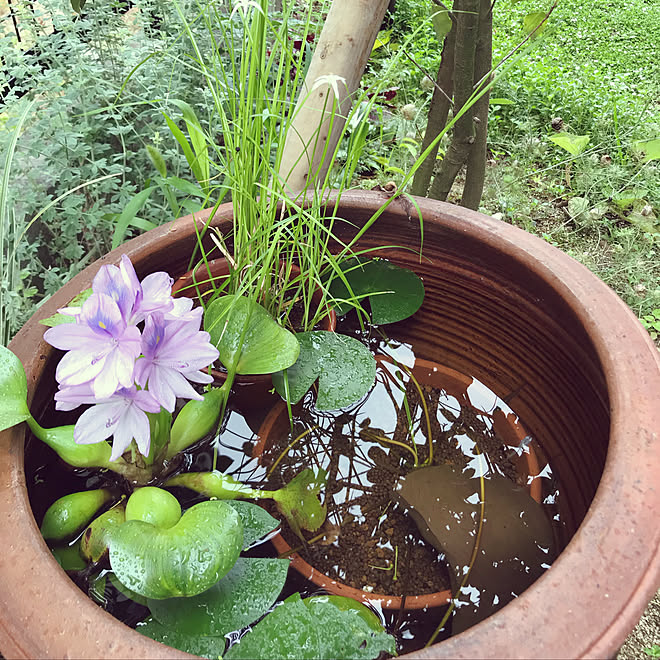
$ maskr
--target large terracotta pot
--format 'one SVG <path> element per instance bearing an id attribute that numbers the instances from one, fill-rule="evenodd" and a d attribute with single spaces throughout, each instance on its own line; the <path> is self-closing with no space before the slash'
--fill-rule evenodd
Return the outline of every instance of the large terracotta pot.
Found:
<path id="1" fill-rule="evenodd" d="M 419 199 L 424 219 L 424 257 L 421 261 L 410 252 L 396 251 L 396 261 L 423 276 L 428 296 L 414 323 L 402 323 L 396 333 L 415 344 L 417 354 L 479 379 L 509 403 L 550 458 L 563 486 L 563 515 L 573 539 L 545 575 L 502 610 L 466 632 L 415 654 L 425 658 L 498 657 L 606 657 L 614 654 L 660 584 L 660 504 L 658 435 L 660 431 L 660 363 L 658 351 L 627 306 L 588 270 L 548 244 L 509 225 L 455 206 Z M 150 640 L 113 619 L 80 592 L 52 558 L 32 516 L 26 488 L 23 455 L 25 430 L 22 426 L 0 434 L 0 649 L 7 657 L 171 658 L 188 656 Z M 42 411 L 49 388 L 39 386 L 53 378 L 55 351 L 43 342 L 39 320 L 48 316 L 89 285 L 101 264 L 117 263 L 122 253 L 129 254 L 140 277 L 154 270 L 168 270 L 174 277 L 183 273 L 195 239 L 192 217 L 186 217 L 136 238 L 84 270 L 40 309 L 10 344 L 26 366 L 32 411 Z M 362 247 L 411 243 L 411 236 L 418 236 L 414 205 L 396 199 L 361 243 Z M 388 198 L 381 192 L 344 194 L 338 214 L 359 226 Z M 212 224 L 227 227 L 232 210 L 225 205 L 218 210 Z M 201 212 L 196 219 L 201 226 L 208 216 Z M 344 237 L 353 230 L 346 222 Z"/>

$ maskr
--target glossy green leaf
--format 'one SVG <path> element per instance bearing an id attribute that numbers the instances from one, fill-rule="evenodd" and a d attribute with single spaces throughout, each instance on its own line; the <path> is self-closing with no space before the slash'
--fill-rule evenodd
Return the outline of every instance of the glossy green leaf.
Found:
<path id="1" fill-rule="evenodd" d="M 28 419 L 27 421 L 34 435 L 57 453 L 65 462 L 75 467 L 100 467 L 112 469 L 118 471 L 126 464 L 120 459 L 114 463 L 110 461 L 112 447 L 105 441 L 92 444 L 77 444 L 74 440 L 74 425 L 56 427 L 45 429 L 39 426 L 34 420 Z"/>
<path id="2" fill-rule="evenodd" d="M 281 660 L 314 660 L 324 657 L 330 658 L 335 656 L 322 656 L 319 638 L 320 632 L 312 615 L 300 598 L 299 594 L 295 594 L 277 607 L 230 648 L 224 656 L 224 660 L 270 660 L 274 658 Z"/>
<path id="3" fill-rule="evenodd" d="M 289 563 L 288 559 L 254 558 L 239 558 L 230 572 L 212 587 L 203 593 L 193 597 L 162 600 L 149 600 L 148 605 L 152 614 L 163 625 L 182 633 L 218 636 L 239 630 L 259 619 L 272 606 L 283 589 L 287 574 Z"/>
<path id="4" fill-rule="evenodd" d="M 121 504 L 110 509 L 92 521 L 83 534 L 80 543 L 80 553 L 88 560 L 94 562 L 100 561 L 108 552 L 108 542 L 111 534 L 114 529 L 125 521 L 125 506 Z"/>
<path id="5" fill-rule="evenodd" d="M 202 439 L 214 429 L 218 421 L 227 390 L 222 387 L 214 387 L 204 394 L 202 401 L 192 400 L 188 401 L 179 412 L 171 428 L 169 444 L 167 450 L 167 457 L 170 458 Z"/>
<path id="6" fill-rule="evenodd" d="M 374 659 L 382 652 L 396 654 L 395 639 L 381 628 L 377 633 L 356 611 L 339 609 L 328 599 L 311 599 L 301 600 L 299 594 L 294 594 L 267 616 L 228 650 L 224 657 L 227 660 L 272 658 L 291 659 L 303 658 Z"/>
<path id="7" fill-rule="evenodd" d="M 217 660 L 222 657 L 225 649 L 226 641 L 224 636 L 216 637 L 212 637 L 193 635 L 188 635 L 171 630 L 151 618 L 136 627 L 137 632 L 149 637 L 166 645 L 202 658 L 207 658 L 210 660 Z"/>
<path id="8" fill-rule="evenodd" d="M 576 135 L 564 132 L 548 136 L 548 139 L 570 153 L 571 155 L 576 156 L 580 155 L 586 148 L 590 141 L 590 135 Z"/>
<path id="9" fill-rule="evenodd" d="M 57 547 L 50 549 L 53 555 L 64 571 L 80 571 L 85 569 L 87 565 L 84 558 L 81 556 L 80 543 L 76 542 L 75 544 L 70 546 Z"/>
<path id="10" fill-rule="evenodd" d="M 88 491 L 78 492 L 66 495 L 58 499 L 49 507 L 44 516 L 41 527 L 42 536 L 48 540 L 64 540 L 73 537 L 85 528 L 100 508 L 113 498 L 108 489 L 96 489 Z"/>
<path id="11" fill-rule="evenodd" d="M 320 492 L 327 482 L 327 472 L 321 468 L 307 468 L 294 477 L 285 487 L 273 493 L 273 497 L 280 512 L 287 520 L 292 530 L 302 538 L 301 529 L 315 531 L 324 523 L 326 516 L 326 506 L 320 502 L 319 497 Z"/>
<path id="12" fill-rule="evenodd" d="M 240 374 L 268 374 L 287 368 L 296 361 L 300 349 L 295 335 L 276 323 L 261 305 L 244 297 L 231 295 L 218 298 L 211 303 L 205 312 L 204 326 L 211 336 L 211 341 L 220 351 L 220 359 L 229 372 Z"/>
<path id="13" fill-rule="evenodd" d="M 196 595 L 208 589 L 230 571 L 242 549 L 243 533 L 239 515 L 232 507 L 221 501 L 209 501 L 197 504 L 186 511 L 177 524 L 168 529 L 160 529 L 149 523 L 138 520 L 128 521 L 114 530 L 110 539 L 110 564 L 118 579 L 129 589 L 149 598 L 158 599 Z"/>
<path id="14" fill-rule="evenodd" d="M 424 288 L 421 279 L 412 271 L 400 267 L 385 259 L 374 259 L 367 261 L 351 259 L 342 264 L 342 269 L 350 288 L 339 278 L 335 278 L 330 285 L 330 293 L 337 301 L 334 306 L 338 314 L 343 315 L 353 308 L 351 300 L 363 305 L 364 298 L 368 298 L 371 308 L 372 323 L 379 325 L 401 321 L 413 315 L 421 306 L 424 296 Z"/>
<path id="15" fill-rule="evenodd" d="M 110 582 L 119 593 L 128 600 L 132 600 L 137 603 L 147 607 L 148 599 L 127 588 L 123 585 L 112 571 L 106 572 L 106 574 Z"/>
<path id="16" fill-rule="evenodd" d="M 274 530 L 279 526 L 279 521 L 272 516 L 262 507 L 249 502 L 233 500 L 227 503 L 234 508 L 240 516 L 243 527 L 243 550 L 248 548 Z"/>
<path id="17" fill-rule="evenodd" d="M 27 404 L 27 381 L 23 365 L 15 354 L 7 348 L 0 345 L 0 431 L 4 430 L 22 422 L 31 417 Z"/>
<path id="18" fill-rule="evenodd" d="M 289 396 L 290 403 L 297 403 L 318 378 L 318 392 L 316 406 L 318 410 L 333 410 L 347 406 L 357 401 L 369 391 L 375 382 L 376 366 L 374 357 L 364 345 L 354 338 L 325 331 L 314 331 L 296 334 L 300 347 L 300 355 L 295 364 L 287 369 Z M 273 383 L 278 393 L 286 398 L 284 373 L 275 373 L 273 377 Z"/>
<path id="19" fill-rule="evenodd" d="M 329 602 L 340 610 L 351 612 L 362 619 L 370 630 L 378 633 L 383 631 L 383 624 L 375 612 L 365 605 L 351 598 L 337 595 L 321 595 L 309 597 L 302 601 L 313 611 L 316 606 L 325 602 Z"/>

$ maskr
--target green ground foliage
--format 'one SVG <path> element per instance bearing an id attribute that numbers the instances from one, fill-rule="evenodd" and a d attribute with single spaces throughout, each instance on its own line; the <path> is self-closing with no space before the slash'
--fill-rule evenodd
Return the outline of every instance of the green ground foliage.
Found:
<path id="1" fill-rule="evenodd" d="M 657 56 L 657 36 L 660 30 L 660 4 L 652 0 L 585 3 L 575 0 L 560 0 L 543 34 L 518 52 L 519 58 L 511 70 L 497 81 L 491 93 L 487 182 L 481 209 L 537 234 L 585 264 L 617 291 L 639 316 L 649 315 L 660 303 L 660 157 L 660 112 L 660 61 Z M 423 71 L 434 75 L 440 58 L 438 44 L 430 24 L 405 46 L 410 56 L 397 70 L 394 83 L 397 87 L 396 106 L 390 109 L 389 151 L 371 159 L 380 166 L 379 177 L 396 179 L 398 169 L 410 163 L 405 142 L 421 140 L 432 89 Z M 524 18 L 532 13 L 548 11 L 552 3 L 547 0 L 499 0 L 494 7 L 494 63 L 506 58 L 525 39 Z M 392 54 L 414 25 L 419 25 L 428 14 L 428 4 L 413 0 L 399 0 L 388 47 Z"/>
<path id="2" fill-rule="evenodd" d="M 3 305 L 7 311 L 3 340 L 18 329 L 37 304 L 80 269 L 109 249 L 120 214 L 129 206 L 129 232 L 135 233 L 200 207 L 204 203 L 188 166 L 162 115 L 163 110 L 185 130 L 180 111 L 168 100 L 181 98 L 195 106 L 203 126 L 208 126 L 200 77 L 184 54 L 188 51 L 172 1 L 138 0 L 128 14 L 126 2 L 89 2 L 81 16 L 74 14 L 68 0 L 43 0 L 39 3 L 18 3 L 24 39 L 19 45 L 8 17 L 3 18 L 0 45 L 5 84 L 0 101 L 0 153 L 5 153 L 26 101 L 36 101 L 20 133 L 8 179 L 7 201 L 1 234 Z M 660 138 L 660 65 L 657 55 L 657 36 L 660 31 L 660 4 L 655 0 L 603 1 L 560 0 L 545 31 L 520 56 L 492 90 L 487 177 L 482 210 L 537 234 L 577 258 L 610 284 L 642 319 L 660 307 L 660 163 L 657 143 L 643 141 Z M 386 76 L 388 82 L 371 113 L 368 147 L 362 159 L 359 185 L 366 187 L 400 179 L 416 157 L 433 86 L 424 73 L 435 77 L 441 50 L 429 17 L 436 5 L 429 0 L 400 0 L 374 51 L 363 84 L 365 88 Z M 524 17 L 550 9 L 550 0 L 498 0 L 494 6 L 494 61 L 502 59 L 525 38 Z M 68 194 L 72 189 L 107 175 L 114 175 Z M 193 16 L 193 0 L 178 3 Z"/>

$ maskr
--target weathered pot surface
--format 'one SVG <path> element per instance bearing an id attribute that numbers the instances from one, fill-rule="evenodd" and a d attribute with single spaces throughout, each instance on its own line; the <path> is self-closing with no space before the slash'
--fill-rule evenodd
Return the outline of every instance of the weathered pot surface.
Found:
<path id="1" fill-rule="evenodd" d="M 397 261 L 422 275 L 428 295 L 418 317 L 438 328 L 433 338 L 416 334 L 415 324 L 401 324 L 401 334 L 408 337 L 418 355 L 475 377 L 508 402 L 548 455 L 565 491 L 563 518 L 574 537 L 550 569 L 524 593 L 487 620 L 446 641 L 413 654 L 419 658 L 520 657 L 606 657 L 614 655 L 660 584 L 660 527 L 657 523 L 660 507 L 658 435 L 660 427 L 660 357 L 649 337 L 625 303 L 585 268 L 538 238 L 482 215 L 443 203 L 418 199 L 424 219 L 424 260 L 407 251 L 396 251 Z M 0 526 L 3 552 L 0 556 L 0 648 L 6 657 L 173 658 L 190 656 L 147 639 L 110 616 L 79 591 L 50 554 L 33 517 L 26 488 L 23 457 L 25 432 L 23 426 L 0 433 Z M 30 402 L 36 415 L 46 406 L 40 381 L 53 379 L 56 352 L 42 340 L 44 328 L 37 321 L 51 315 L 89 285 L 100 265 L 118 262 L 122 252 L 131 257 L 139 277 L 160 269 L 176 276 L 184 272 L 195 240 L 193 218 L 186 217 L 137 237 L 84 270 L 40 308 L 10 344 L 27 369 Z M 360 242 L 361 247 L 397 244 L 418 233 L 415 207 L 402 198 L 394 201 Z M 365 222 L 388 197 L 382 193 L 356 191 L 343 196 L 339 214 L 357 224 Z M 226 229 L 231 219 L 231 207 L 221 206 L 211 223 Z M 345 239 L 350 233 L 350 224 L 334 223 Z M 195 215 L 200 227 L 209 216 L 203 212 Z"/>

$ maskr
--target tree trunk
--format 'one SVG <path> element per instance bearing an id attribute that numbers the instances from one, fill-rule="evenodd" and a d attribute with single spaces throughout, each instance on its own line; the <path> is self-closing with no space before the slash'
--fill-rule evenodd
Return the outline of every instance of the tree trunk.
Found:
<path id="1" fill-rule="evenodd" d="M 288 193 L 294 196 L 323 181 L 370 54 L 388 5 L 388 0 L 333 0 L 301 90 L 292 124 L 289 128 L 279 172 L 281 176 L 287 183 Z"/>
<path id="2" fill-rule="evenodd" d="M 454 12 L 456 16 L 456 38 L 454 80 L 454 111 L 455 115 L 464 106 L 472 94 L 474 82 L 474 71 L 481 0 L 457 0 L 454 4 Z M 465 112 L 454 125 L 451 143 L 441 163 L 440 170 L 436 176 L 431 187 L 430 196 L 440 200 L 446 200 L 456 176 L 467 160 L 470 149 L 475 140 L 473 116 L 471 112 Z"/>
<path id="3" fill-rule="evenodd" d="M 420 150 L 422 154 L 436 138 L 446 125 L 449 111 L 452 102 L 453 88 L 454 59 L 456 43 L 456 21 L 452 18 L 452 28 L 445 38 L 435 86 L 429 110 L 426 129 Z M 439 145 L 438 142 L 434 147 L 415 174 L 412 187 L 412 194 L 426 197 L 436 162 Z"/>
<path id="4" fill-rule="evenodd" d="M 490 92 L 486 92 L 475 104 L 469 114 L 474 117 L 475 127 L 475 139 L 468 156 L 466 178 L 460 205 L 477 211 L 483 192 L 485 178 L 487 147 L 487 129 Z M 475 90 L 477 85 L 483 86 L 487 85 L 490 79 L 488 75 L 492 67 L 492 7 L 491 0 L 481 0 L 478 37 L 475 56 L 474 81 Z"/>

